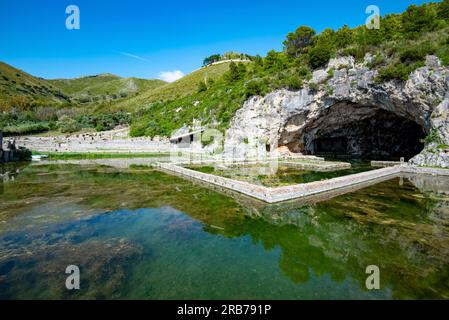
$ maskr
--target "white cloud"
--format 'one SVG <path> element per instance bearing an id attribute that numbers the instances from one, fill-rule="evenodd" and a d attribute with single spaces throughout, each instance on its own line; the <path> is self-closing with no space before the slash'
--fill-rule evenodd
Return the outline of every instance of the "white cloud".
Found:
<path id="1" fill-rule="evenodd" d="M 185 76 L 183 72 L 179 70 L 174 70 L 176 71 L 169 71 L 161 72 L 159 75 L 159 79 L 160 79 L 167 82 L 173 82 Z"/>

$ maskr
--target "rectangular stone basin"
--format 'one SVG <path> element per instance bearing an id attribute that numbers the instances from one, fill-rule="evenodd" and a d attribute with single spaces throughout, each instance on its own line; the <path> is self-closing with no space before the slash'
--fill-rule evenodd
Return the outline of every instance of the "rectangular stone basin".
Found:
<path id="1" fill-rule="evenodd" d="M 183 167 L 200 172 L 219 176 L 266 187 L 279 187 L 306 183 L 325 180 L 367 171 L 375 169 L 368 163 L 360 163 L 351 165 L 343 163 L 334 163 L 335 165 L 328 164 L 324 165 L 311 165 L 305 166 L 301 163 L 285 162 L 274 163 L 268 163 L 234 164 L 230 165 L 209 163 L 211 164 L 184 165 Z"/>

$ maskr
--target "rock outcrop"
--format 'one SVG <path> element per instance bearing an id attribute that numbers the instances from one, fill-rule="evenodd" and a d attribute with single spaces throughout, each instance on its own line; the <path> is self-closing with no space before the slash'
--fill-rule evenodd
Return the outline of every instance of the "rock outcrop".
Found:
<path id="1" fill-rule="evenodd" d="M 434 141 L 430 140 L 423 151 L 412 159 L 410 163 L 421 166 L 434 166 L 438 167 L 449 168 L 449 91 L 445 98 L 434 110 L 431 117 L 431 127 L 433 131 Z"/>
<path id="2" fill-rule="evenodd" d="M 371 151 L 369 155 L 381 159 L 400 155 L 410 158 L 420 153 L 410 161 L 414 164 L 449 167 L 449 159 L 443 147 L 449 144 L 449 69 L 442 66 L 436 56 L 427 56 L 425 66 L 414 71 L 409 77 L 408 81 L 391 81 L 380 83 L 376 81 L 377 71 L 368 67 L 370 58 L 368 55 L 363 63 L 356 64 L 352 57 L 344 57 L 331 60 L 326 68 L 314 72 L 311 80 L 300 91 L 277 90 L 263 97 L 255 96 L 246 101 L 236 113 L 226 133 L 224 151 L 226 156 L 243 157 L 252 157 L 263 154 L 276 152 L 279 147 L 287 147 L 293 153 L 314 154 L 320 151 L 336 151 L 343 150 L 352 155 L 364 155 Z M 438 136 L 438 146 L 428 141 L 425 146 L 420 141 L 431 133 Z"/>

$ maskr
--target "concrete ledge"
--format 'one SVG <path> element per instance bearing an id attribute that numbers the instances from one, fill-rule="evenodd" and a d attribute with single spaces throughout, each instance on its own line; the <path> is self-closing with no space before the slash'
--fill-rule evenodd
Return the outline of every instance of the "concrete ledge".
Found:
<path id="1" fill-rule="evenodd" d="M 425 174 L 434 175 L 449 176 L 449 169 L 437 168 L 427 167 L 407 166 L 403 166 L 402 168 L 402 172 L 409 173 Z"/>
<path id="2" fill-rule="evenodd" d="M 157 163 L 155 166 L 165 171 L 179 174 L 233 190 L 269 203 L 275 203 L 309 196 L 352 186 L 378 180 L 386 177 L 398 175 L 402 170 L 402 166 L 389 167 L 332 179 L 284 187 L 273 188 L 255 185 L 249 183 L 210 174 L 200 172 L 182 167 L 176 164 L 168 163 Z"/>
<path id="3" fill-rule="evenodd" d="M 323 160 L 303 160 L 295 161 L 291 159 L 287 160 L 283 160 L 276 158 L 266 158 L 262 160 L 244 159 L 237 159 L 230 161 L 216 160 L 218 159 L 202 160 L 182 161 L 173 163 L 176 165 L 183 166 L 191 165 L 190 166 L 200 165 L 204 165 L 223 164 L 232 167 L 236 167 L 248 165 L 268 164 L 272 162 L 275 162 L 280 165 L 285 165 L 291 167 L 299 168 L 309 170 L 324 172 L 351 169 L 351 163 L 339 162 L 326 162 Z"/>
<path id="4" fill-rule="evenodd" d="M 372 181 L 386 177 L 398 175 L 402 170 L 400 166 L 394 166 L 396 167 L 391 167 L 374 170 L 331 179 L 290 186 L 274 188 L 269 202 L 271 203 L 284 201 L 304 197 L 348 187 Z"/>
<path id="5" fill-rule="evenodd" d="M 371 161 L 371 166 L 376 167 L 387 167 L 401 165 L 405 163 L 397 161 Z"/>
<path id="6" fill-rule="evenodd" d="M 231 179 L 210 174 L 208 174 L 185 168 L 174 164 L 168 163 L 157 163 L 155 166 L 164 170 L 165 171 L 177 173 L 189 177 L 213 184 L 230 189 L 234 190 L 239 192 L 270 203 L 270 188 L 259 186 L 244 182 Z"/>

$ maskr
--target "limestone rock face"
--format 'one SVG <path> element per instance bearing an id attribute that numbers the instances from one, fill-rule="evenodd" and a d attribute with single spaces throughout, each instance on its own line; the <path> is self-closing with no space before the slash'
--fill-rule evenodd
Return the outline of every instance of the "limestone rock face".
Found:
<path id="1" fill-rule="evenodd" d="M 419 142 L 419 137 L 426 137 L 433 129 L 440 138 L 439 145 L 449 145 L 449 68 L 441 66 L 440 62 L 436 56 L 427 56 L 425 66 L 414 71 L 406 82 L 400 81 L 376 82 L 377 71 L 368 67 L 370 56 L 363 63 L 357 64 L 351 56 L 331 60 L 326 68 L 315 71 L 311 80 L 300 91 L 278 90 L 270 93 L 263 97 L 255 96 L 248 99 L 236 113 L 225 135 L 224 154 L 231 157 L 250 157 L 275 151 L 278 147 L 287 146 L 291 151 L 306 154 L 312 154 L 320 148 L 338 147 L 340 140 L 343 147 L 355 155 L 371 147 L 379 150 L 378 157 L 404 152 L 403 147 L 414 139 Z M 412 159 L 413 164 L 449 166 L 449 159 L 443 149 L 431 154 L 428 149 L 436 148 L 429 143 L 425 146 L 409 146 L 404 150 L 412 156 L 424 149 L 419 155 Z M 379 135 L 394 136 L 386 154 L 384 142 L 380 143 Z M 315 83 L 312 90 L 310 83 Z"/>
<path id="2" fill-rule="evenodd" d="M 449 92 L 446 97 L 434 110 L 431 117 L 431 128 L 436 132 L 435 137 L 435 141 L 429 141 L 424 150 L 409 162 L 413 164 L 423 166 L 433 166 L 449 168 Z"/>

